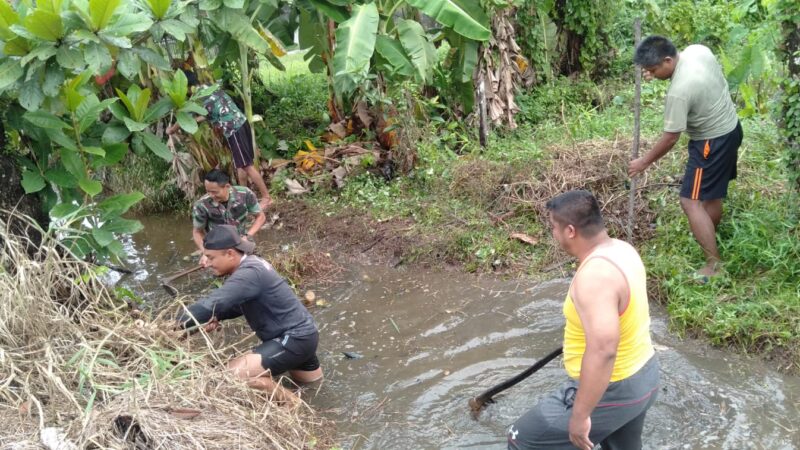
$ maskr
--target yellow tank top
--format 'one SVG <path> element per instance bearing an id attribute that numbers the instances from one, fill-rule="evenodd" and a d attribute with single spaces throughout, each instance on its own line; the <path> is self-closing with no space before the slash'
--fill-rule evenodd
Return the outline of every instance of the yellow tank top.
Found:
<path id="1" fill-rule="evenodd" d="M 612 243 L 595 250 L 583 261 L 577 272 L 590 260 L 600 258 L 612 264 L 621 271 L 628 283 L 630 295 L 627 305 L 619 315 L 620 335 L 616 358 L 611 377 L 612 382 L 622 380 L 636 373 L 654 354 L 649 330 L 650 326 L 649 308 L 646 287 L 646 271 L 639 255 L 631 245 L 616 239 Z M 579 316 L 568 291 L 563 308 L 566 324 L 564 334 L 563 351 L 565 368 L 569 376 L 579 380 L 583 354 L 585 350 L 585 335 Z"/>

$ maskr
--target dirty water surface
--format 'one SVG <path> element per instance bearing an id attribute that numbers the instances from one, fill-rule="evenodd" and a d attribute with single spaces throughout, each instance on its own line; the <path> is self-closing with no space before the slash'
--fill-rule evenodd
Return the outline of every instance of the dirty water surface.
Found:
<path id="1" fill-rule="evenodd" d="M 468 400 L 486 389 L 515 375 L 560 345 L 564 320 L 560 308 L 570 280 L 558 279 L 543 283 L 521 280 L 505 281 L 450 272 L 434 272 L 408 268 L 350 265 L 337 282 L 313 290 L 327 307 L 311 307 L 321 332 L 319 354 L 326 377 L 325 383 L 307 399 L 319 413 L 335 422 L 342 449 L 505 449 L 507 427 L 540 399 L 567 379 L 559 358 L 501 395 L 474 420 L 469 413 Z M 783 375 L 767 368 L 765 362 L 711 348 L 699 340 L 678 338 L 669 332 L 667 316 L 659 307 L 651 306 L 653 336 L 661 366 L 661 387 L 657 401 L 648 414 L 644 431 L 644 447 L 650 449 L 800 449 L 800 378 Z M 143 220 L 146 228 L 129 242 L 132 263 L 140 269 L 120 282 L 140 294 L 159 291 L 157 276 L 190 267 L 195 263 L 182 258 L 193 251 L 188 220 L 156 217 Z M 175 285 L 189 292 L 209 283 L 212 277 L 202 275 Z"/>

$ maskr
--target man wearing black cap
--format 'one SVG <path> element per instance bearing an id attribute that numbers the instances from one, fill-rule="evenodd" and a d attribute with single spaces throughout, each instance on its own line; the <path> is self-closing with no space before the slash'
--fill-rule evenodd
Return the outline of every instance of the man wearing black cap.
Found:
<path id="1" fill-rule="evenodd" d="M 204 238 L 204 253 L 207 258 L 207 265 L 218 276 L 230 275 L 221 287 L 187 308 L 177 319 L 182 328 L 205 324 L 206 331 L 212 331 L 219 327 L 219 321 L 244 316 L 250 326 L 262 342 L 250 352 L 229 362 L 228 367 L 238 378 L 246 380 L 250 386 L 271 393 L 279 402 L 296 403 L 298 398 L 274 382 L 271 377 L 288 371 L 292 379 L 299 383 L 310 383 L 321 379 L 323 375 L 316 354 L 318 331 L 313 319 L 286 282 L 267 261 L 251 254 L 255 247 L 253 242 L 241 239 L 235 227 L 228 225 L 219 225 L 211 230 Z"/>

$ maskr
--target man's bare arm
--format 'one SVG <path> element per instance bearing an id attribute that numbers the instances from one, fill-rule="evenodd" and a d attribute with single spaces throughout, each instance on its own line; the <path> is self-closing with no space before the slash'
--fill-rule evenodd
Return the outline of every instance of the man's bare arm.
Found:
<path id="1" fill-rule="evenodd" d="M 248 237 L 254 236 L 261 228 L 266 222 L 266 214 L 262 211 L 256 215 L 252 225 L 247 232 Z"/>
<path id="2" fill-rule="evenodd" d="M 630 162 L 628 171 L 630 176 L 634 176 L 644 171 L 652 164 L 657 161 L 669 152 L 674 146 L 680 138 L 681 132 L 668 132 L 664 131 L 659 139 L 650 151 L 641 157 Z"/>
<path id="3" fill-rule="evenodd" d="M 587 438 L 590 427 L 589 417 L 605 392 L 610 381 L 620 337 L 618 308 L 623 294 L 628 291 L 626 281 L 618 269 L 606 261 L 596 260 L 589 262 L 580 272 L 573 286 L 573 300 L 585 333 L 586 346 L 582 361 L 579 387 L 574 404 L 570 424 L 571 439 L 580 448 L 592 448 Z"/>

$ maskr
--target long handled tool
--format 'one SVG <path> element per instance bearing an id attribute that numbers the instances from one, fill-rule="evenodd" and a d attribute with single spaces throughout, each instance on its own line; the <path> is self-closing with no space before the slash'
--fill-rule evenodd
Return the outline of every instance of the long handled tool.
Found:
<path id="1" fill-rule="evenodd" d="M 198 266 L 185 270 L 166 278 L 161 281 L 161 285 L 170 295 L 175 296 L 178 294 L 178 290 L 174 287 L 170 285 L 171 282 L 177 279 L 202 269 L 205 267 L 198 265 Z"/>
<path id="2" fill-rule="evenodd" d="M 469 400 L 469 405 L 473 413 L 477 414 L 488 403 L 493 403 L 492 397 L 497 394 L 517 384 L 542 368 L 552 360 L 561 355 L 563 351 L 562 347 L 559 347 L 538 361 L 526 370 L 511 378 L 487 390 L 476 397 Z"/>
<path id="3" fill-rule="evenodd" d="M 635 66 L 635 85 L 634 108 L 634 128 L 631 155 L 632 160 L 638 158 L 640 141 L 640 119 L 641 97 L 641 82 L 642 70 L 640 66 Z M 637 177 L 633 177 L 631 181 L 630 187 L 628 211 L 627 238 L 628 242 L 632 243 L 633 238 L 634 220 L 634 207 L 637 188 Z M 641 19 L 637 17 L 634 23 L 635 46 L 638 46 L 641 40 Z"/>

